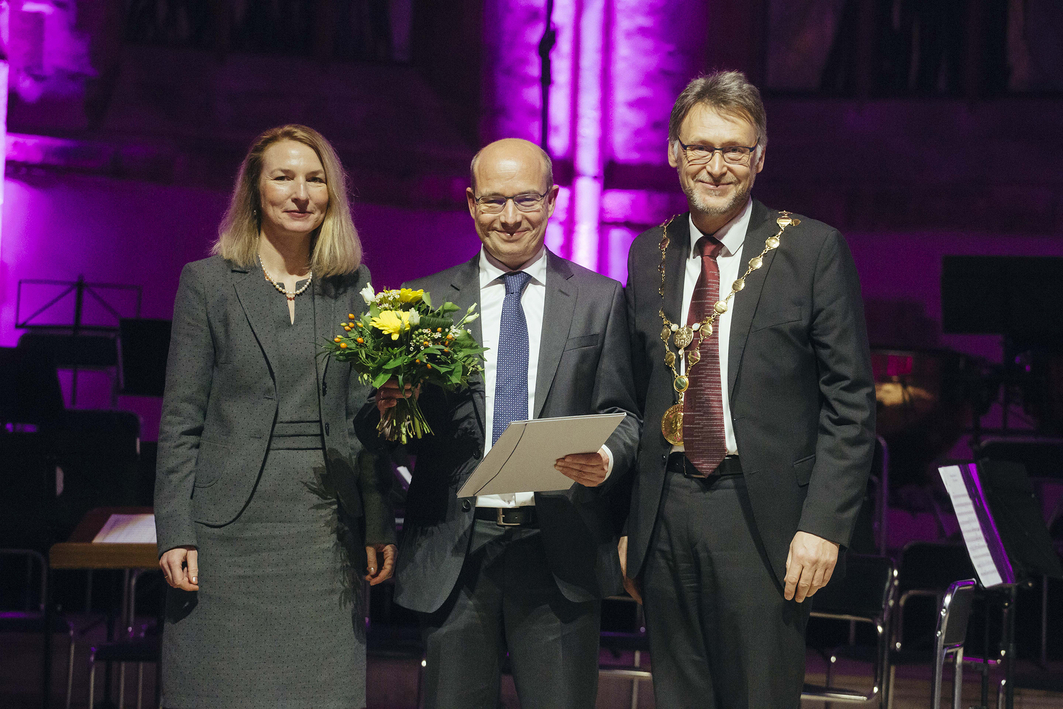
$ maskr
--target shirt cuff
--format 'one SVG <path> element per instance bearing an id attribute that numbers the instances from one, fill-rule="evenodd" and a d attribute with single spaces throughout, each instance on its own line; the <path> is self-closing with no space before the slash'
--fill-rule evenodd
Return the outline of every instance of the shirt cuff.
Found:
<path id="1" fill-rule="evenodd" d="M 610 450 L 608 446 L 603 444 L 600 450 L 605 453 L 607 459 L 606 470 L 606 478 L 607 480 L 613 468 L 613 455 Z"/>

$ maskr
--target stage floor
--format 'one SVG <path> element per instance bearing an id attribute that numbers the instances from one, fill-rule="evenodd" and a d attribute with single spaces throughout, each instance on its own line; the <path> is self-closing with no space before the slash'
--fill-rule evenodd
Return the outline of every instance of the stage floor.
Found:
<path id="1" fill-rule="evenodd" d="M 39 636 L 0 634 L 0 706 L 4 709 L 37 709 L 40 705 L 40 655 L 42 640 Z M 368 669 L 368 709 L 416 709 L 419 660 L 401 658 L 383 659 L 371 658 Z M 74 615 L 73 620 L 77 631 L 72 707 L 79 709 L 87 706 L 89 646 L 103 639 L 103 627 L 96 616 Z M 898 668 L 894 709 L 926 709 L 930 701 L 930 667 L 904 667 Z M 596 709 L 622 709 L 632 706 L 632 680 L 602 677 Z M 66 664 L 66 639 L 56 635 L 54 647 L 52 707 L 62 707 Z M 1063 707 L 1063 696 L 1023 690 L 1016 694 L 1015 708 L 1023 709 Z M 857 687 L 870 686 L 870 672 L 864 665 L 841 665 L 834 684 Z M 979 702 L 979 674 L 969 670 L 965 675 L 963 706 L 968 707 Z M 819 653 L 810 652 L 808 656 L 808 682 L 822 683 L 825 664 Z M 651 682 L 642 680 L 638 686 L 637 708 L 648 709 L 654 708 Z M 136 665 L 129 665 L 126 672 L 126 706 L 136 706 Z M 502 708 L 517 709 L 519 705 L 511 678 L 506 677 L 503 684 Z M 144 689 L 145 707 L 150 707 L 155 681 L 154 665 L 145 665 Z M 631 664 L 631 655 L 623 655 L 617 659 L 603 652 L 603 664 Z M 944 706 L 951 706 L 951 673 L 947 671 Z M 101 667 L 97 672 L 97 708 L 102 697 L 103 673 Z M 1019 661 L 1019 671 L 1032 671 L 1037 667 L 1031 662 Z M 1056 661 L 1050 666 L 1056 673 L 1063 673 L 1063 662 Z M 808 709 L 818 709 L 823 703 L 809 701 L 802 705 Z M 991 689 L 990 707 L 995 707 L 995 684 Z"/>

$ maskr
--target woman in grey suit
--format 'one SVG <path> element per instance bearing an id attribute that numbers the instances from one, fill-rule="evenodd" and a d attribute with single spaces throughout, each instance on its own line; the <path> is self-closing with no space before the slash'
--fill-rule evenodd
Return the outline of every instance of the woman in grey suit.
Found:
<path id="1" fill-rule="evenodd" d="M 176 299 L 160 435 L 155 504 L 160 564 L 169 586 L 163 642 L 163 705 L 171 709 L 289 707 L 348 709 L 365 705 L 364 578 L 374 585 L 391 575 L 394 556 L 393 520 L 372 462 L 354 435 L 353 418 L 368 394 L 348 367 L 318 356 L 322 339 L 334 337 L 348 317 L 366 307 L 358 291 L 370 282 L 348 206 L 344 172 L 331 145 L 313 129 L 289 124 L 258 136 L 244 160 L 211 257 L 185 266 Z"/>

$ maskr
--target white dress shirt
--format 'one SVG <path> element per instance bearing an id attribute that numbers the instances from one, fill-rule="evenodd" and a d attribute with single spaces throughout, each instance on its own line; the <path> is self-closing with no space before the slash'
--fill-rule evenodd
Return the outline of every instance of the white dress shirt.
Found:
<path id="1" fill-rule="evenodd" d="M 721 301 L 730 292 L 732 284 L 744 270 L 741 258 L 750 218 L 752 201 L 750 200 L 739 214 L 711 236 L 724 244 L 716 259 L 719 272 Z M 718 316 L 713 326 L 713 337 L 719 337 L 719 360 L 721 376 L 723 414 L 727 455 L 738 455 L 729 399 L 728 386 L 728 353 L 732 315 L 735 301 L 743 297 L 743 292 L 738 292 L 732 299 L 726 312 Z M 680 316 L 685 325 L 696 283 L 702 271 L 701 256 L 696 247 L 699 239 L 704 235 L 695 225 L 691 214 L 689 218 L 690 248 L 685 264 L 682 309 Z M 673 452 L 685 450 L 681 444 L 672 448 Z M 686 358 L 680 371 L 685 372 Z"/>
<path id="2" fill-rule="evenodd" d="M 491 449 L 493 438 L 493 419 L 500 323 L 505 290 L 504 274 L 511 272 L 488 255 L 485 249 L 481 248 L 479 264 L 480 310 L 482 345 L 486 348 L 484 368 L 485 403 L 485 435 L 484 456 Z M 535 388 L 545 305 L 547 260 L 544 247 L 519 269 L 531 276 L 520 298 L 529 333 L 528 372 L 528 420 L 533 417 L 535 409 Z M 533 492 L 515 494 L 478 496 L 476 504 L 482 507 L 514 507 L 534 504 Z"/>
<path id="3" fill-rule="evenodd" d="M 482 345 L 486 348 L 484 368 L 485 408 L 485 456 L 492 446 L 494 402 L 501 315 L 505 291 L 504 274 L 512 272 L 487 254 L 486 250 L 481 248 L 479 263 L 480 314 Z M 531 277 L 521 296 L 521 305 L 524 312 L 529 334 L 528 397 L 528 419 L 534 418 L 537 371 L 545 308 L 547 261 L 545 246 L 538 254 L 516 270 L 523 271 Z M 477 496 L 477 507 L 513 507 L 534 505 L 534 492 L 522 492 L 514 494 Z M 603 445 L 602 450 L 606 455 L 607 479 L 613 467 L 613 456 L 608 447 Z"/>

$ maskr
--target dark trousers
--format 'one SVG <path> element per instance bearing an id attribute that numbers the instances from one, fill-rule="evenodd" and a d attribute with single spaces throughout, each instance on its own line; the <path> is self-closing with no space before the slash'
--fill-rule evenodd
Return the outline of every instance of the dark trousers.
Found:
<path id="1" fill-rule="evenodd" d="M 798 709 L 804 676 L 805 636 L 809 605 L 785 601 L 757 538 L 743 477 L 729 476 L 700 480 L 669 472 L 642 577 L 656 706 L 674 709 Z"/>
<path id="2" fill-rule="evenodd" d="M 452 595 L 436 613 L 421 615 L 427 653 L 425 705 L 427 709 L 494 709 L 498 707 L 502 660 L 508 652 L 521 709 L 593 709 L 597 691 L 600 618 L 600 602 L 573 603 L 563 596 L 550 573 L 538 530 L 499 527 L 492 522 L 476 520 L 471 550 Z"/>

